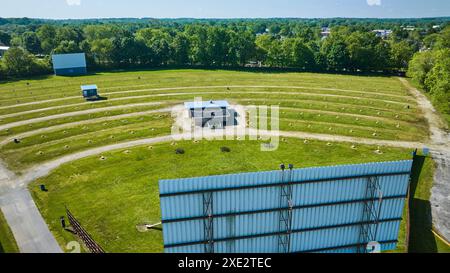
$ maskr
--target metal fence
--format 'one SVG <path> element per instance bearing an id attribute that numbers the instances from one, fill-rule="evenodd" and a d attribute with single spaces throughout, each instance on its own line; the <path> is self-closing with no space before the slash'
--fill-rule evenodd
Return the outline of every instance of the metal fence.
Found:
<path id="1" fill-rule="evenodd" d="M 80 238 L 91 253 L 95 253 L 99 254 L 101 253 L 105 253 L 105 252 L 100 245 L 96 243 L 83 227 L 81 225 L 79 222 L 72 214 L 68 209 L 66 209 L 66 213 L 70 224 L 73 229 L 74 233 Z"/>

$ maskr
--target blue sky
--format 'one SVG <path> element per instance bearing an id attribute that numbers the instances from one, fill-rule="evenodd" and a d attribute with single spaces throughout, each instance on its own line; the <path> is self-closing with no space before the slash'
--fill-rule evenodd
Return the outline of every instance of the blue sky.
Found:
<path id="1" fill-rule="evenodd" d="M 62 19 L 63 18 L 96 18 L 129 17 L 179 18 L 183 17 L 198 18 L 253 18 L 288 17 L 314 18 L 333 17 L 365 17 L 388 18 L 421 17 L 450 16 L 450 0 L 445 0 L 5 0 L 0 6 L 0 17 L 21 17 Z"/>

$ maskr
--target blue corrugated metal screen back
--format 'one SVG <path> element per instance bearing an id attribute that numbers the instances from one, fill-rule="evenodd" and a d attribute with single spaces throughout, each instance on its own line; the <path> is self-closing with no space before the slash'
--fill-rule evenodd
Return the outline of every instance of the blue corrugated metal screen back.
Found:
<path id="1" fill-rule="evenodd" d="M 287 252 L 331 252 L 342 253 L 359 251 L 367 242 L 362 239 L 368 230 L 381 245 L 382 250 L 395 249 L 413 161 L 398 161 L 352 165 L 299 169 L 292 170 L 237 174 L 184 179 L 164 180 L 159 181 L 165 251 L 169 253 L 175 252 L 192 253 L 206 252 L 206 245 L 212 246 L 212 251 L 219 253 L 269 253 L 280 252 L 280 245 L 285 246 L 284 239 L 288 235 L 289 241 Z M 210 197 L 211 205 L 209 212 L 205 212 L 205 196 Z M 290 190 L 288 202 L 284 202 L 283 191 L 287 186 Z M 376 192 L 368 196 L 369 189 L 373 185 L 377 185 Z M 280 220 L 289 211 L 289 224 Z M 211 232 L 208 236 L 205 227 L 207 221 Z"/>

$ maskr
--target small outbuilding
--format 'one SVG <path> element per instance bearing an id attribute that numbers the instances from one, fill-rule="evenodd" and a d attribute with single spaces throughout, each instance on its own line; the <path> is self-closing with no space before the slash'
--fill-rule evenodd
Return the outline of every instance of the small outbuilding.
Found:
<path id="1" fill-rule="evenodd" d="M 52 57 L 53 66 L 55 75 L 68 76 L 74 76 L 86 74 L 87 72 L 85 53 L 76 53 L 72 54 L 53 54 Z"/>
<path id="2" fill-rule="evenodd" d="M 217 129 L 223 129 L 225 126 L 234 125 L 234 115 L 230 109 L 229 110 L 230 104 L 226 101 L 214 101 L 206 101 L 186 102 L 185 105 L 186 110 L 189 112 L 189 116 L 193 119 L 196 126 Z"/>
<path id="3" fill-rule="evenodd" d="M 4 46 L 0 44 L 0 57 L 2 57 L 10 48 L 11 47 L 5 46 Z"/>
<path id="4" fill-rule="evenodd" d="M 98 97 L 98 89 L 96 85 L 82 85 L 81 88 L 83 97 L 88 100 L 91 99 L 97 99 Z"/>

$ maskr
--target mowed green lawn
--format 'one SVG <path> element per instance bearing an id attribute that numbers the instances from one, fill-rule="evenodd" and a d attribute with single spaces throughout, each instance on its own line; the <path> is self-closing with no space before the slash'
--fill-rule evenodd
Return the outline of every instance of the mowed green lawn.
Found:
<path id="1" fill-rule="evenodd" d="M 276 105 L 280 107 L 280 130 L 316 133 L 385 140 L 426 141 L 429 136 L 426 123 L 414 100 L 397 78 L 336 75 L 304 73 L 262 73 L 215 70 L 164 70 L 102 73 L 72 78 L 51 76 L 28 80 L 0 83 L 0 129 L 0 155 L 9 168 L 19 173 L 34 165 L 85 149 L 169 133 L 172 122 L 170 117 L 147 122 L 148 111 L 162 109 L 201 97 L 206 100 L 228 100 L 232 103 L 247 105 Z M 94 102 L 84 102 L 79 91 L 81 84 L 97 84 L 101 95 L 109 100 Z M 122 115 L 134 114 L 129 123 L 122 123 Z M 13 143 L 12 138 L 20 138 L 20 143 Z M 60 116 L 71 113 L 70 117 Z M 95 111 L 88 114 L 82 111 Z M 104 118 L 110 118 L 106 124 Z"/>
<path id="2" fill-rule="evenodd" d="M 382 155 L 374 153 L 377 147 L 369 146 L 358 146 L 356 150 L 352 149 L 350 144 L 334 144 L 328 147 L 326 142 L 311 141 L 307 144 L 298 139 L 287 139 L 276 152 L 260 152 L 260 141 L 219 141 L 181 142 L 174 146 L 170 143 L 141 147 L 130 149 L 128 155 L 121 150 L 103 154 L 107 160 L 100 160 L 100 155 L 64 165 L 45 178 L 39 179 L 30 185 L 33 197 L 55 236 L 62 246 L 74 239 L 73 235 L 61 229 L 59 219 L 64 213 L 64 207 L 67 206 L 97 241 L 109 252 L 161 252 L 163 248 L 161 231 L 155 230 L 145 233 L 138 232 L 135 226 L 139 224 L 160 222 L 160 212 L 158 190 L 158 179 L 190 177 L 277 169 L 279 163 L 292 163 L 298 168 L 316 166 L 411 159 L 410 151 L 405 149 L 385 148 Z M 187 153 L 179 156 L 175 152 L 175 148 L 183 148 Z M 220 149 L 224 145 L 231 149 L 231 153 L 222 153 Z M 41 192 L 38 186 L 45 183 L 49 192 Z M 403 243 L 405 238 L 399 238 Z"/>
<path id="3" fill-rule="evenodd" d="M 7 223 L 1 210 L 0 211 L 0 253 L 18 253 L 19 249 L 16 243 L 13 235 Z"/>

